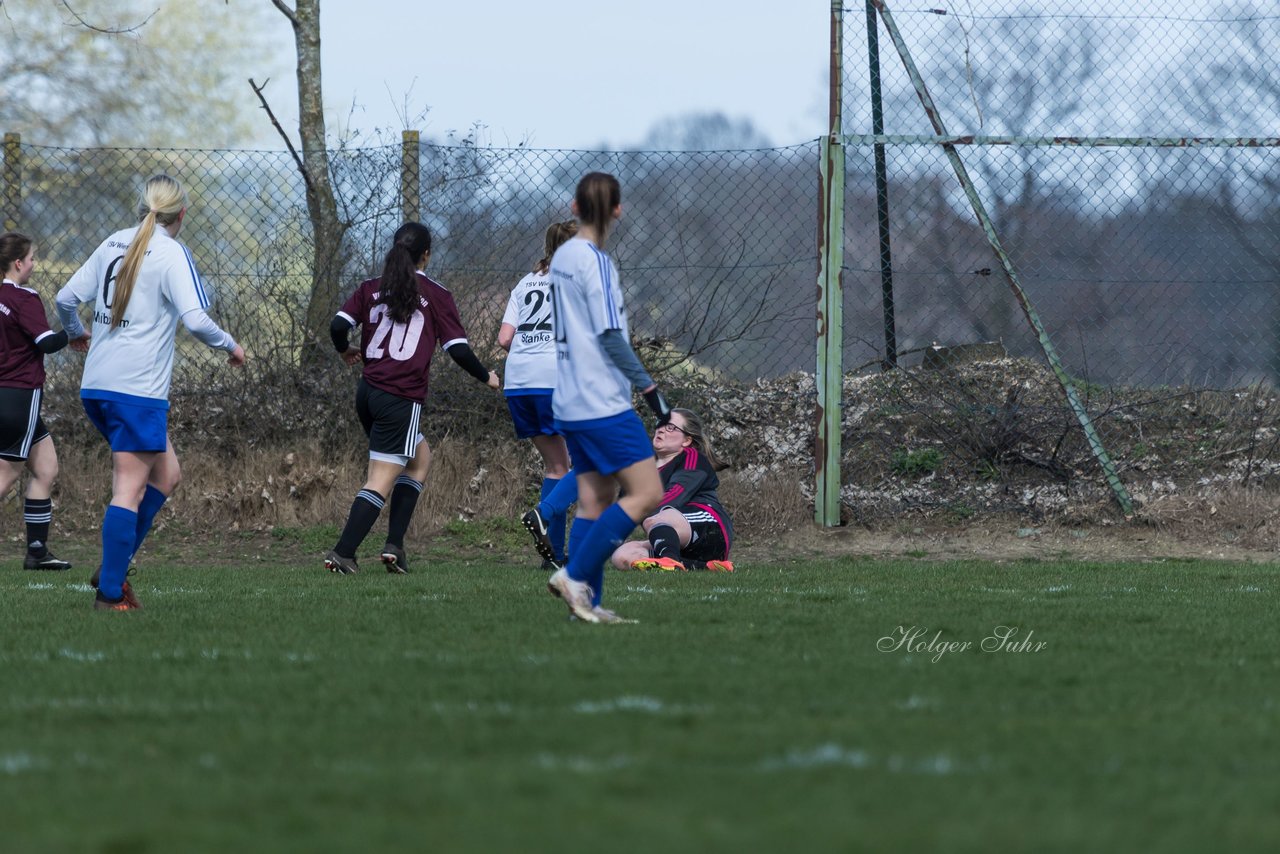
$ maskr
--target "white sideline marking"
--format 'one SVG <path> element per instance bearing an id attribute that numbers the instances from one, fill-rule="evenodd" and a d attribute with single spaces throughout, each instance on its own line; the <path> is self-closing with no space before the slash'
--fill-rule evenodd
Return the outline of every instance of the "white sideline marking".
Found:
<path id="1" fill-rule="evenodd" d="M 589 757 L 579 756 L 560 757 L 549 753 L 540 753 L 534 761 L 537 766 L 545 770 L 566 770 L 582 774 L 601 773 L 619 770 L 630 766 L 635 763 L 632 758 L 625 755 L 617 755 L 604 759 L 594 759 Z"/>
<path id="2" fill-rule="evenodd" d="M 669 705 L 657 698 L 645 696 L 625 696 L 614 699 L 596 702 L 590 701 L 582 701 L 572 706 L 572 711 L 579 714 L 611 714 L 617 712 L 638 712 L 659 715 L 706 714 L 711 710 L 711 706 L 695 706 Z"/>
<path id="3" fill-rule="evenodd" d="M 68 660 L 86 662 L 98 662 L 103 661 L 107 658 L 104 652 L 81 652 L 67 648 L 64 648 L 58 651 L 58 656 Z"/>
<path id="4" fill-rule="evenodd" d="M 869 754 L 862 750 L 846 750 L 838 745 L 829 743 L 808 751 L 792 750 L 780 758 L 762 760 L 760 770 L 773 771 L 795 769 L 804 769 L 831 766 L 845 766 L 855 768 L 869 768 L 872 761 Z"/>
<path id="5" fill-rule="evenodd" d="M 905 701 L 901 701 L 895 704 L 897 708 L 904 710 L 916 710 L 928 708 L 935 705 L 935 701 L 916 695 L 911 695 Z"/>
<path id="6" fill-rule="evenodd" d="M 991 762 L 989 757 L 982 756 L 970 768 L 965 768 L 948 754 L 943 753 L 911 759 L 894 753 L 879 760 L 863 749 L 846 749 L 836 744 L 828 743 L 809 750 L 793 750 L 780 757 L 763 760 L 758 766 L 759 771 L 773 772 L 831 767 L 847 767 L 857 769 L 866 769 L 881 767 L 889 773 L 936 776 L 945 776 L 958 773 L 990 770 Z"/>
<path id="7" fill-rule="evenodd" d="M 26 585 L 28 590 L 43 590 L 54 589 L 55 585 L 51 583 L 34 582 L 30 582 Z"/>
<path id="8" fill-rule="evenodd" d="M 1249 585 L 1251 586 L 1241 586 L 1239 589 L 1240 592 L 1251 593 L 1258 593 L 1265 592 L 1260 588 L 1256 586 Z"/>
<path id="9" fill-rule="evenodd" d="M 1044 592 L 1049 593 L 1063 592 L 1071 589 L 1071 585 L 1067 584 L 1063 585 L 1055 585 L 1045 588 Z"/>
<path id="10" fill-rule="evenodd" d="M 0 755 L 0 770 L 9 775 L 13 776 L 23 772 L 48 767 L 48 761 L 34 758 L 29 754 L 24 752 L 12 754 Z"/>

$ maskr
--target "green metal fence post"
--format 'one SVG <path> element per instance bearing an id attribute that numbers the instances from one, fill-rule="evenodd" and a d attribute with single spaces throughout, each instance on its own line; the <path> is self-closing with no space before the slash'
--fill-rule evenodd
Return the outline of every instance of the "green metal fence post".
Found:
<path id="1" fill-rule="evenodd" d="M 841 114 L 842 92 L 843 14 L 842 0 L 831 0 L 830 130 L 820 145 L 818 253 L 819 257 L 816 384 L 818 401 L 815 459 L 815 523 L 821 526 L 832 527 L 840 524 L 842 381 L 843 377 L 843 336 L 842 321 L 843 299 L 843 219 L 845 164 Z"/>
<path id="2" fill-rule="evenodd" d="M 874 148 L 874 163 L 876 186 L 882 296 L 882 315 L 884 342 L 883 369 L 897 367 L 896 318 L 892 266 L 886 148 L 883 143 L 875 143 Z M 872 115 L 872 133 L 878 136 L 884 133 L 881 68 L 878 39 L 878 21 L 874 5 L 866 0 L 866 17 Z"/>

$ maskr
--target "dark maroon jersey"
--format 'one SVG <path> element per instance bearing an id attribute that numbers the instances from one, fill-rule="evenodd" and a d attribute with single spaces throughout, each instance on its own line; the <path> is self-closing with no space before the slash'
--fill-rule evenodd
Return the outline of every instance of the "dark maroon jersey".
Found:
<path id="1" fill-rule="evenodd" d="M 44 355 L 36 346 L 36 342 L 53 333 L 47 320 L 43 303 L 35 291 L 6 280 L 0 286 L 0 387 L 30 389 L 42 388 L 45 380 Z"/>
<path id="2" fill-rule="evenodd" d="M 424 401 L 427 395 L 430 363 L 436 347 L 444 348 L 468 340 L 451 292 L 419 271 L 419 307 L 406 323 L 393 323 L 385 305 L 380 299 L 380 278 L 370 279 L 360 284 L 338 313 L 361 327 L 361 351 L 364 362 L 364 378 L 369 385 L 392 394 L 417 401 Z"/>

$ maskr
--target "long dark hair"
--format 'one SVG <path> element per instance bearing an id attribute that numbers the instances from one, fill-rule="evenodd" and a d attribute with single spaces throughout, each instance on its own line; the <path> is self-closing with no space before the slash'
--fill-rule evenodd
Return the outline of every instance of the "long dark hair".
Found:
<path id="1" fill-rule="evenodd" d="M 7 232 L 0 236 L 0 273 L 8 272 L 12 265 L 26 257 L 33 244 L 32 238 L 17 232 Z"/>
<path id="2" fill-rule="evenodd" d="M 584 224 L 594 227 L 601 248 L 603 248 L 613 217 L 613 212 L 621 203 L 621 191 L 619 182 L 614 176 L 601 172 L 591 172 L 584 176 L 577 185 L 575 196 L 579 220 Z"/>
<path id="3" fill-rule="evenodd" d="M 723 462 L 713 450 L 710 438 L 706 432 L 702 419 L 691 410 L 683 408 L 674 408 L 673 413 L 679 413 L 684 418 L 685 426 L 682 431 L 691 441 L 694 447 L 706 457 L 708 463 L 716 472 L 728 467 L 727 463 Z"/>
<path id="4" fill-rule="evenodd" d="M 415 266 L 423 255 L 431 250 L 431 233 L 425 225 L 415 222 L 406 222 L 395 232 L 392 245 L 386 256 L 380 280 L 380 301 L 385 304 L 392 320 L 401 323 L 407 322 L 419 305 L 419 292 Z"/>

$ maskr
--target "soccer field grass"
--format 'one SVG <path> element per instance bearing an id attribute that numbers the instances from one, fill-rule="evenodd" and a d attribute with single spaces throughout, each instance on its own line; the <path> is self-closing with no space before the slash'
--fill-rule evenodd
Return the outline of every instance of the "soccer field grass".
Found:
<path id="1" fill-rule="evenodd" d="M 734 575 L 609 573 L 606 603 L 642 623 L 629 626 L 572 625 L 526 557 L 434 563 L 391 578 L 372 562 L 359 577 L 332 576 L 311 559 L 149 561 L 135 580 L 145 612 L 93 613 L 82 567 L 60 574 L 24 572 L 17 560 L 2 561 L 4 702 L 0 722 L 0 849 L 10 852 L 617 850 L 1136 851 L 1275 850 L 1280 841 L 1280 689 L 1275 567 L 1211 563 L 1091 564 L 833 560 L 744 564 Z M 1017 627 L 1018 649 L 982 650 L 1002 626 Z"/>

